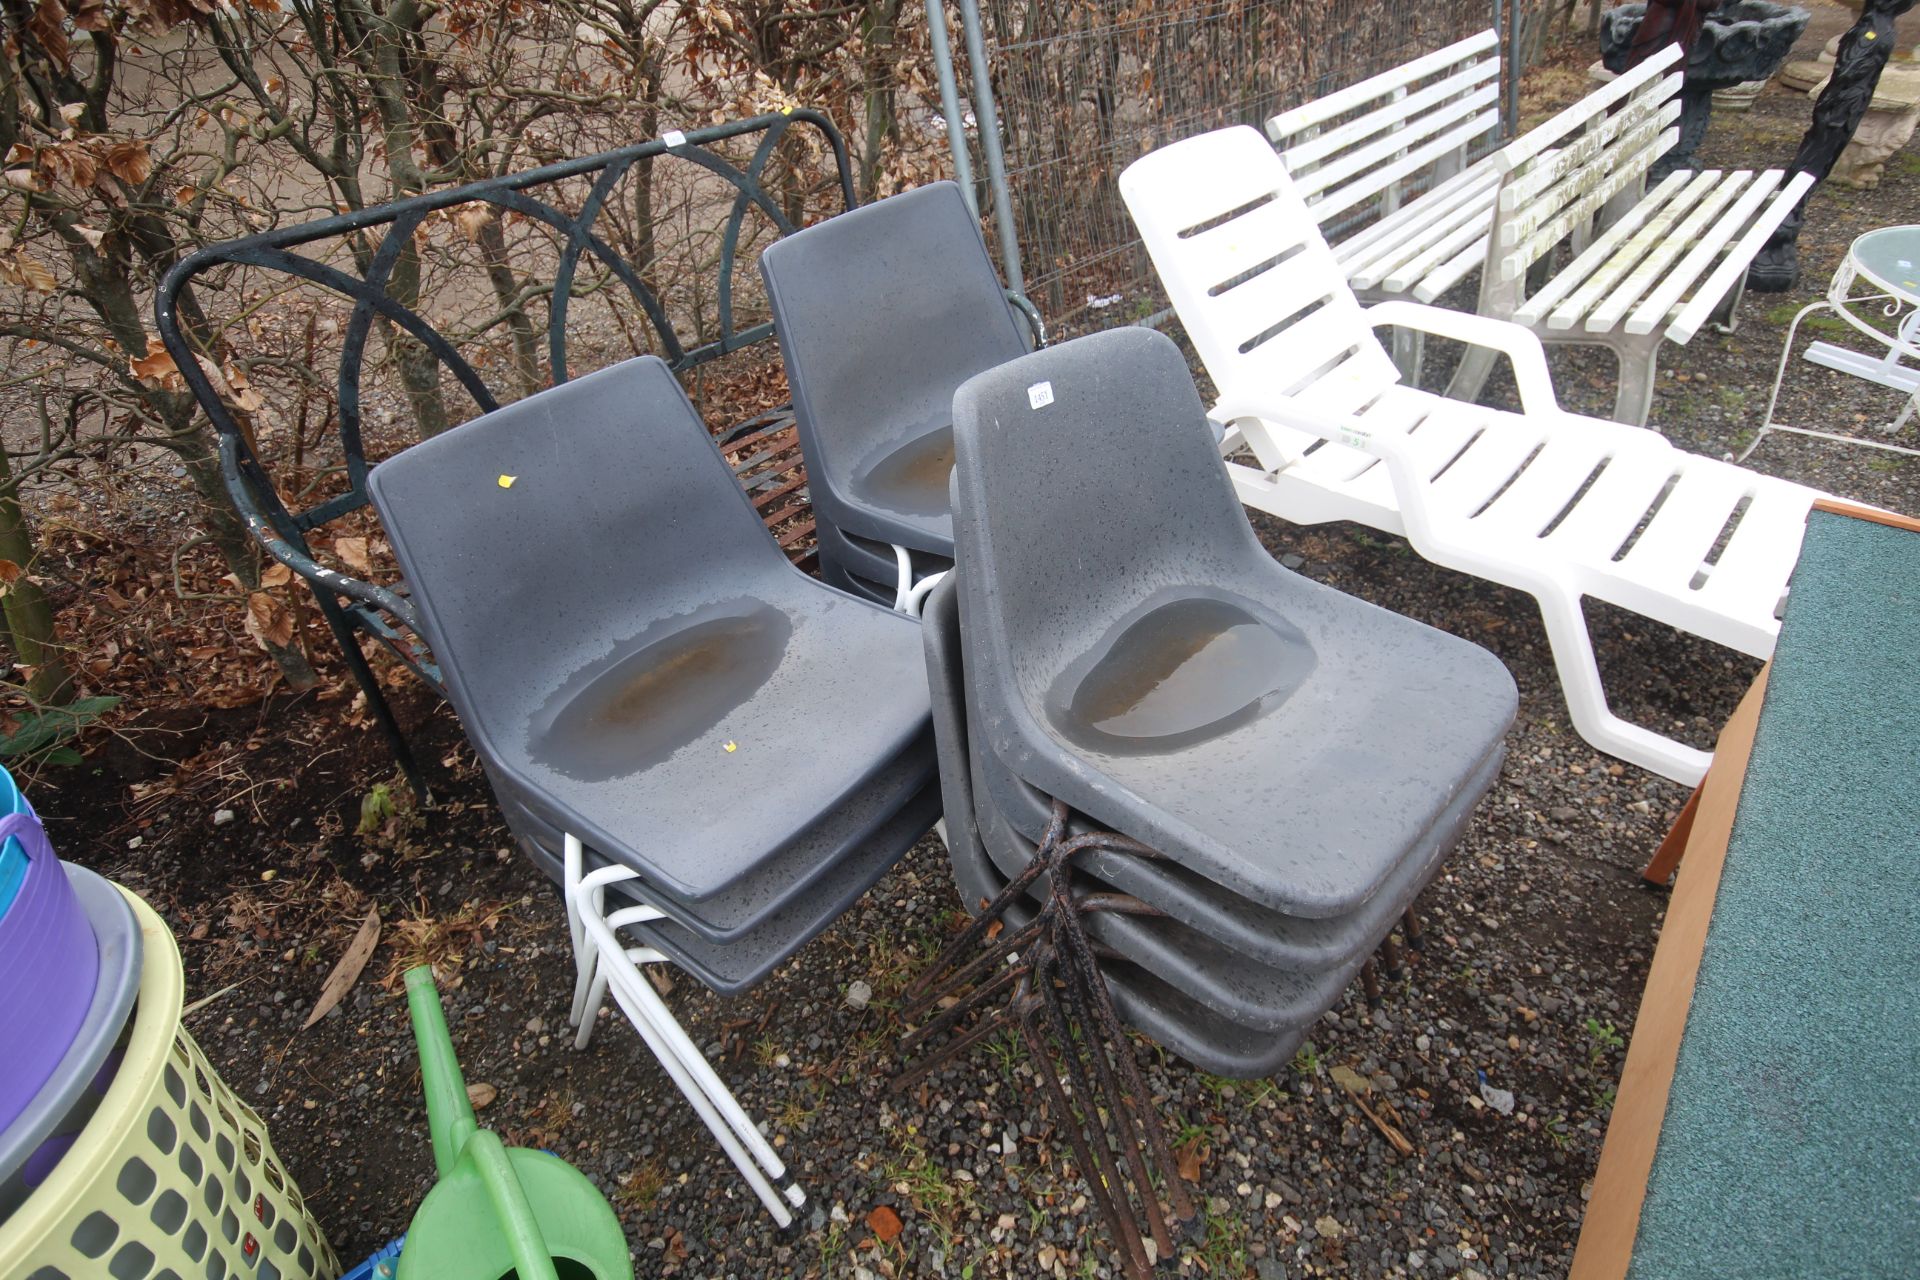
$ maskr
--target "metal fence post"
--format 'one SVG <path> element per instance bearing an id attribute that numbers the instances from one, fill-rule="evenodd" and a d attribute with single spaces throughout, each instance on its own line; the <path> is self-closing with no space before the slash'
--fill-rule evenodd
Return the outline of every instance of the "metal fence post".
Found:
<path id="1" fill-rule="evenodd" d="M 1000 140 L 997 112 L 993 96 L 977 0 L 959 0 L 964 34 L 974 82 L 974 109 L 994 200 L 995 222 L 1007 287 L 1018 293 L 1025 293 L 1019 250 Z"/>
<path id="2" fill-rule="evenodd" d="M 975 193 L 970 155 L 958 102 L 958 90 L 948 37 L 944 0 L 925 0 L 931 53 L 936 73 L 956 180 L 972 215 L 977 219 L 979 214 Z"/>
<path id="3" fill-rule="evenodd" d="M 1508 138 L 1518 133 L 1520 81 L 1525 69 L 1522 63 L 1521 23 L 1520 0 L 1507 0 L 1507 19 L 1504 29 L 1506 48 L 1505 58 L 1507 77 L 1504 111 L 1504 131 Z M 1497 13 L 1501 0 L 1495 0 Z M 1600 0 L 1591 0 L 1596 6 Z"/>

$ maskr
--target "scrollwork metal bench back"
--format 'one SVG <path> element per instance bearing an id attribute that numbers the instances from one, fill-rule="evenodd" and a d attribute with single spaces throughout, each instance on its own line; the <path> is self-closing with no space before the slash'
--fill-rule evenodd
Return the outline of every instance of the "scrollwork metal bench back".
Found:
<path id="1" fill-rule="evenodd" d="M 573 375 L 568 356 L 568 317 L 584 259 L 603 275 L 583 291 L 624 288 L 624 299 L 644 315 L 651 349 L 679 373 L 772 337 L 770 320 L 738 327 L 733 293 L 737 255 L 748 215 L 757 210 L 781 237 L 797 229 L 789 212 L 762 184 L 770 163 L 797 124 L 817 132 L 831 156 L 841 211 L 857 204 L 845 143 L 825 115 L 798 108 L 679 133 L 600 154 L 453 187 L 212 246 L 178 263 L 161 282 L 155 304 L 158 333 L 181 376 L 218 431 L 225 486 L 242 519 L 271 555 L 307 581 L 402 769 L 420 795 L 427 794 L 408 744 L 359 645 L 359 634 L 371 635 L 438 692 L 441 675 L 417 632 L 415 613 L 403 593 L 320 563 L 307 535 L 368 505 L 362 398 L 368 339 L 376 319 L 410 337 L 434 364 L 428 376 L 436 387 L 444 368 L 483 414 L 501 402 L 484 377 L 419 307 L 418 261 L 407 262 L 418 233 L 459 206 L 479 204 L 550 228 L 558 255 L 547 300 L 546 349 L 551 383 Z M 233 268 L 258 269 L 296 278 L 353 304 L 341 333 L 333 399 L 344 488 L 311 505 L 282 493 L 244 426 L 215 385 L 222 353 L 201 322 L 195 286 Z M 707 274 L 718 316 L 717 333 L 684 338 L 667 299 L 601 234 L 623 177 L 670 155 L 732 186 L 718 251 Z M 786 499 L 789 505 L 767 514 L 769 527 L 802 509 L 793 495 L 803 484 L 796 444 L 771 471 L 767 459 L 791 416 L 777 410 L 734 427 L 724 438 L 753 452 L 736 470 L 758 469 L 749 484 L 763 489 L 762 506 Z M 358 274 L 298 250 L 325 243 L 349 246 Z M 716 144 L 757 136 L 744 168 L 715 150 Z M 555 186 L 586 183 L 576 213 L 559 207 Z M 495 314 L 468 342 L 498 329 L 507 317 Z M 795 521 L 784 546 L 811 528 Z M 415 293 L 412 306 L 394 294 Z"/>

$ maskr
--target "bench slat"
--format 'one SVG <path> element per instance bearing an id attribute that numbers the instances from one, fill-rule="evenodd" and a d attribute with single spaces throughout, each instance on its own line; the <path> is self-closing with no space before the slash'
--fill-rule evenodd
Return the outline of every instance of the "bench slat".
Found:
<path id="1" fill-rule="evenodd" d="M 1534 232 L 1532 244 L 1551 248 L 1614 197 L 1642 178 L 1651 160 L 1668 150 L 1679 138 L 1678 128 L 1668 128 L 1632 159 L 1623 161 L 1611 175 L 1566 209 L 1552 221 Z M 1498 274 L 1502 280 L 1517 280 L 1541 254 L 1528 252 L 1529 246 L 1522 246 L 1519 250 L 1499 256 Z"/>
<path id="2" fill-rule="evenodd" d="M 1630 96 L 1649 82 L 1664 75 L 1684 56 L 1677 44 L 1661 48 L 1638 65 L 1519 137 L 1495 154 L 1495 164 L 1504 172 L 1509 172 L 1534 156 L 1556 144 L 1559 140 Z"/>
<path id="3" fill-rule="evenodd" d="M 1295 176 L 1296 185 L 1307 199 L 1329 192 L 1328 200 L 1339 199 L 1342 209 L 1376 193 L 1393 180 L 1385 176 L 1391 166 L 1385 163 L 1400 152 L 1420 156 L 1422 165 L 1460 147 L 1498 126 L 1497 84 L 1444 104 L 1429 113 L 1427 125 L 1418 132 L 1429 140 L 1409 148 L 1400 131 L 1391 133 Z"/>
<path id="4" fill-rule="evenodd" d="M 1490 80 L 1498 80 L 1499 62 L 1487 61 L 1442 81 L 1391 99 L 1354 119 L 1288 147 L 1282 155 L 1290 170 L 1325 160 L 1337 152 L 1390 129 L 1396 138 L 1406 134 L 1405 143 L 1414 143 L 1435 132 L 1450 118 L 1427 109 L 1471 93 Z M 1488 90 L 1497 95 L 1497 83 Z"/>
<path id="5" fill-rule="evenodd" d="M 1562 147 L 1543 152 L 1508 173 L 1501 189 L 1499 207 L 1504 215 L 1526 206 L 1543 216 L 1577 196 L 1596 164 L 1603 168 L 1620 153 L 1633 150 L 1661 126 L 1653 123 L 1675 95 L 1650 93 L 1637 98 Z M 1668 84 L 1677 91 L 1681 77 L 1671 77 Z"/>
<path id="6" fill-rule="evenodd" d="M 1695 173 L 1682 170 L 1667 177 L 1528 300 L 1513 317 L 1517 322 L 1534 325 L 1563 297 L 1572 294 L 1548 320 L 1550 329 L 1569 329 L 1578 319 L 1630 265 L 1631 257 L 1612 258 L 1614 251 L 1672 199 L 1691 204 L 1699 195 L 1683 193 L 1681 189 L 1697 181 L 1700 195 L 1712 184 Z"/>
<path id="7" fill-rule="evenodd" d="M 1654 288 L 1691 245 L 1695 244 L 1752 178 L 1751 171 L 1737 171 L 1721 175 L 1706 197 L 1670 231 L 1661 235 L 1646 247 L 1650 250 L 1614 291 L 1587 315 L 1583 326 L 1589 333 L 1613 329 L 1641 297 Z"/>
<path id="8" fill-rule="evenodd" d="M 1755 222 L 1668 328 L 1666 338 L 1681 343 L 1687 342 L 1707 320 L 1718 300 L 1732 288 L 1777 228 L 1815 183 L 1814 175 L 1797 171 L 1786 186 Z"/>
<path id="9" fill-rule="evenodd" d="M 1397 253 L 1404 241 L 1418 236 L 1427 223 L 1441 220 L 1464 205 L 1479 205 L 1490 213 L 1499 177 L 1483 162 L 1473 166 L 1370 225 L 1333 248 L 1335 256 L 1349 274 L 1368 267 L 1379 255 Z"/>
<path id="10" fill-rule="evenodd" d="M 1478 216 L 1464 220 L 1447 234 L 1434 241 L 1424 252 L 1409 260 L 1387 277 L 1386 287 L 1389 292 L 1403 293 L 1412 289 L 1437 267 L 1469 248 L 1477 250 L 1476 257 L 1484 258 L 1491 218 L 1489 211 Z"/>
<path id="11" fill-rule="evenodd" d="M 1494 30 L 1485 30 L 1434 52 L 1272 117 L 1267 124 L 1267 136 L 1276 143 L 1303 128 L 1308 128 L 1363 105 L 1369 101 L 1439 70 L 1497 48 L 1499 37 Z"/>
<path id="12" fill-rule="evenodd" d="M 1383 183 L 1398 182 L 1441 157 L 1460 148 L 1477 136 L 1498 126 L 1498 108 L 1489 107 L 1472 119 L 1384 166 L 1378 172 L 1378 180 Z M 1369 192 L 1349 189 L 1325 193 L 1314 210 L 1317 220 L 1323 222 L 1334 213 L 1340 212 L 1368 198 Z"/>
<path id="13" fill-rule="evenodd" d="M 1766 170 L 1755 176 L 1728 210 L 1701 233 L 1695 246 L 1668 274 L 1627 320 L 1625 328 L 1629 334 L 1646 334 L 1663 324 L 1689 288 L 1711 267 L 1720 254 L 1737 242 L 1738 235 L 1786 175 L 1780 170 Z"/>

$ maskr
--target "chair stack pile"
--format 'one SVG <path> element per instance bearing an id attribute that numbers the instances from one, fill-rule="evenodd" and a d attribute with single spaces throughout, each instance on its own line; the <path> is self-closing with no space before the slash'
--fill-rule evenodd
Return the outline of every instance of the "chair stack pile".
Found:
<path id="1" fill-rule="evenodd" d="M 906 608 L 914 584 L 946 569 L 954 556 L 948 486 L 953 454 L 950 420 L 953 390 L 969 377 L 1025 353 L 1028 346 L 957 184 L 945 180 L 904 192 L 789 235 L 769 247 L 759 260 L 780 343 L 808 475 L 823 580 L 892 607 Z"/>
<path id="2" fill-rule="evenodd" d="M 1257 540 L 1225 474 L 1183 357 L 1168 339 L 1145 329 L 1119 329 L 1021 358 L 965 383 L 955 400 L 957 569 L 931 593 L 923 616 L 949 846 L 964 902 L 976 912 L 1031 862 L 1057 799 L 1072 831 L 1110 830 L 1149 846 L 1158 858 L 1103 852 L 1076 863 L 1076 892 L 1126 895 L 1138 904 L 1083 917 L 1122 1017 L 1206 1071 L 1245 1079 L 1275 1072 L 1411 909 L 1498 773 L 1517 695 L 1507 671 L 1483 649 L 1283 570 Z"/>
<path id="3" fill-rule="evenodd" d="M 765 530 L 666 364 L 645 356 L 536 394 L 414 447 L 375 468 L 369 485 L 461 721 L 523 851 L 564 885 L 578 971 L 573 1017 L 584 1045 L 602 996 L 611 993 L 780 1224 L 805 1198 L 785 1183 L 786 1169 L 637 967 L 669 960 L 722 995 L 748 990 L 839 916 L 935 824 L 940 805 L 917 625 L 911 619 L 829 588 L 794 569 Z"/>

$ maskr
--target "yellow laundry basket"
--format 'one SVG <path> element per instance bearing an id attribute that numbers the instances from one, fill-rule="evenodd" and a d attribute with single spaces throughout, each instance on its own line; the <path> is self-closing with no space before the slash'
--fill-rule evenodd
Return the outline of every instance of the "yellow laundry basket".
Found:
<path id="1" fill-rule="evenodd" d="M 221 1081 L 181 1023 L 183 974 L 177 945 L 166 925 L 143 901 L 124 890 L 141 924 L 145 959 L 131 1036 L 116 1075 L 91 1120 L 48 1178 L 0 1227 L 0 1275 L 16 1280 L 331 1280 L 341 1271 L 336 1257 L 275 1155 L 260 1117 Z"/>

